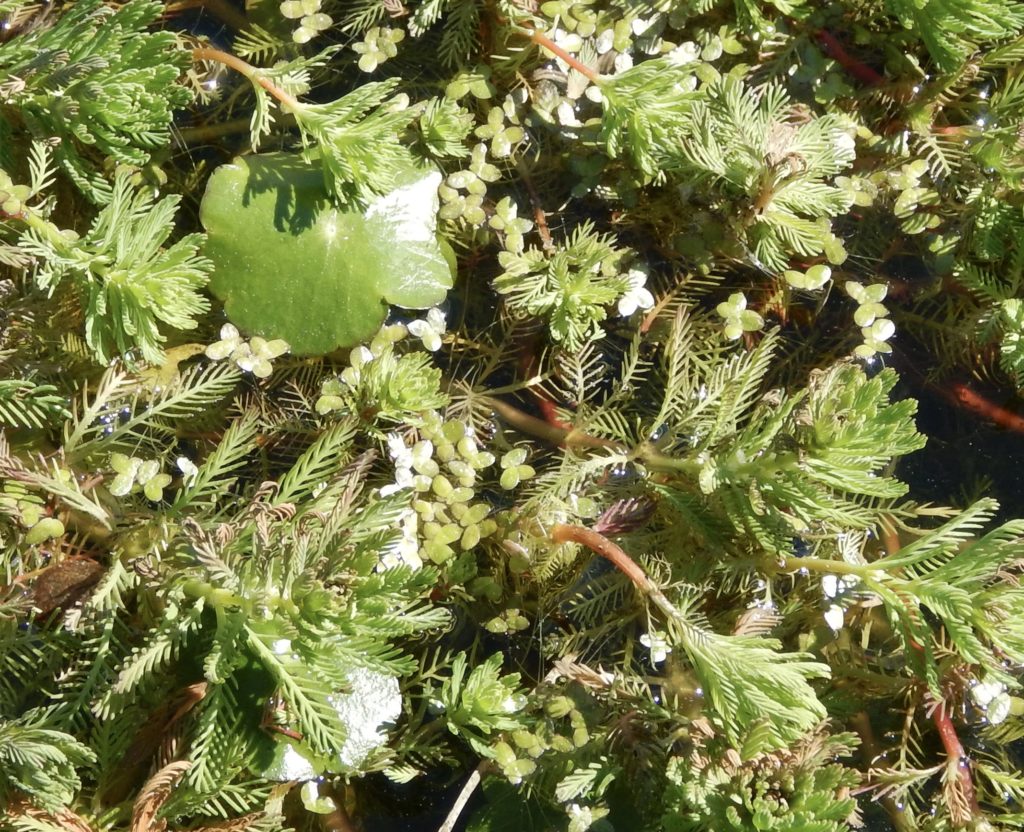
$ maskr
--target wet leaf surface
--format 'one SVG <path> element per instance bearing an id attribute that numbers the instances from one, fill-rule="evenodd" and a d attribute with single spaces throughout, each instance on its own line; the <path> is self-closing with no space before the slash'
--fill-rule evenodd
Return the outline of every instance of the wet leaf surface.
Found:
<path id="1" fill-rule="evenodd" d="M 441 303 L 452 284 L 452 269 L 436 237 L 437 188 L 441 174 L 432 170 L 410 170 L 394 191 L 374 201 L 363 211 L 337 209 L 329 200 L 320 170 L 289 154 L 269 154 L 236 159 L 212 174 L 200 210 L 208 236 L 204 252 L 217 266 L 209 288 L 224 302 L 228 318 L 247 334 L 286 340 L 295 354 L 323 354 L 371 338 L 386 318 L 388 303 L 415 310 Z"/>

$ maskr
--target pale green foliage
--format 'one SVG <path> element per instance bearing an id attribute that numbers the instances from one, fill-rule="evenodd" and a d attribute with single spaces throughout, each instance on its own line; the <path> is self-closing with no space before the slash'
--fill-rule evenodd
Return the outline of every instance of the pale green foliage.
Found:
<path id="1" fill-rule="evenodd" d="M 480 13 L 479 5 L 473 0 L 426 0 L 419 4 L 409 22 L 409 32 L 415 37 L 419 37 L 444 15 L 445 24 L 438 52 L 445 65 L 450 67 L 458 65 L 467 59 L 476 46 L 477 30 Z"/>
<path id="2" fill-rule="evenodd" d="M 840 797 L 840 792 L 856 784 L 856 775 L 835 760 L 849 755 L 857 740 L 851 735 L 839 734 L 829 737 L 818 735 L 795 745 L 794 750 L 779 755 L 761 754 L 740 764 L 713 762 L 708 764 L 699 751 L 693 756 L 697 759 L 676 758 L 670 763 L 663 828 L 667 832 L 696 832 L 709 829 L 740 832 L 752 829 L 783 832 L 840 832 L 850 829 L 856 802 L 847 794 Z M 694 778 L 693 766 L 698 769 Z"/>
<path id="3" fill-rule="evenodd" d="M 405 109 L 391 98 L 398 86 L 394 81 L 365 84 L 337 101 L 321 105 L 306 105 L 295 115 L 307 147 L 306 157 L 321 160 L 328 189 L 340 204 L 364 205 L 371 197 L 389 192 L 397 175 L 411 166 L 412 158 L 400 134 L 415 116 L 415 110 Z"/>
<path id="4" fill-rule="evenodd" d="M 832 233 L 829 219 L 848 210 L 852 200 L 846 191 L 829 181 L 849 166 L 854 158 L 854 144 L 847 125 L 833 115 L 800 120 L 793 111 L 790 99 L 782 86 L 771 86 L 756 92 L 736 78 L 725 78 L 712 84 L 691 107 L 690 119 L 677 155 L 667 164 L 676 176 L 712 183 L 739 222 L 739 232 L 756 259 L 770 269 L 784 270 L 792 256 L 826 254 L 833 263 L 843 262 L 842 247 Z"/>
<path id="5" fill-rule="evenodd" d="M 389 794 L 363 775 L 382 772 L 413 798 L 480 767 L 484 805 L 464 825 L 484 830 L 847 830 L 883 787 L 904 806 L 900 824 L 934 831 L 1019 825 L 1024 786 L 1011 750 L 1024 733 L 1019 668 L 1024 665 L 1023 522 L 1002 519 L 980 484 L 961 477 L 967 510 L 915 503 L 901 460 L 923 447 L 912 396 L 970 371 L 1003 393 L 1024 374 L 1020 123 L 1024 16 L 1015 0 L 809 4 L 774 2 L 551 0 L 534 9 L 504 0 L 366 0 L 209 4 L 227 25 L 207 42 L 175 4 L 0 1 L 0 422 L 0 794 L 11 830 L 128 829 L 145 810 L 170 830 L 302 828 L 349 814 L 361 826 Z M 424 317 L 384 308 L 348 354 L 289 353 L 279 332 L 224 317 L 203 293 L 211 268 L 197 253 L 198 197 L 213 164 L 234 154 L 260 170 L 227 204 L 243 294 L 265 260 L 242 209 L 266 197 L 266 222 L 291 251 L 262 275 L 276 306 L 309 332 L 338 295 L 316 279 L 349 268 L 340 288 L 410 285 L 420 277 L 412 241 L 428 242 L 448 276 Z M 373 205 L 411 167 L 443 184 L 418 200 L 429 217 L 382 232 L 381 255 L 359 255 L 328 214 Z M 295 182 L 254 151 L 269 150 L 321 196 L 308 216 L 325 227 L 300 261 L 292 234 L 305 220 Z M 976 395 L 978 409 L 1014 425 L 1005 403 Z M 875 741 L 854 757 L 848 723 Z"/>
<path id="6" fill-rule="evenodd" d="M 591 225 L 585 224 L 578 227 L 563 246 L 550 253 L 531 247 L 524 252 L 504 251 L 499 254 L 499 261 L 504 271 L 495 281 L 494 286 L 505 297 L 507 306 L 517 315 L 541 316 L 548 321 L 553 339 L 572 351 L 580 349 L 587 339 L 599 336 L 603 333 L 600 323 L 607 317 L 607 307 L 615 303 L 631 287 L 624 268 L 631 252 L 614 247 L 610 237 L 596 233 Z"/>
<path id="7" fill-rule="evenodd" d="M 363 84 L 337 100 L 322 104 L 298 103 L 285 107 L 299 129 L 305 160 L 318 164 L 323 172 L 327 189 L 339 206 L 363 207 L 375 197 L 390 192 L 399 176 L 407 174 L 417 161 L 404 134 L 417 117 L 423 133 L 423 149 L 438 157 L 466 155 L 460 144 L 473 125 L 461 109 L 444 100 L 430 100 L 418 106 L 410 106 L 407 97 L 395 95 L 399 86 L 396 79 Z M 259 81 L 265 79 L 292 95 L 307 92 L 310 82 L 310 73 L 325 64 L 336 50 L 328 49 L 313 58 L 293 60 L 275 65 L 272 69 L 255 70 L 250 80 L 256 99 L 251 125 L 252 143 L 257 148 L 273 123 L 272 97 Z M 266 50 L 258 44 L 252 44 L 257 54 Z"/>
<path id="8" fill-rule="evenodd" d="M 19 792 L 27 794 L 31 800 L 43 809 L 54 811 L 70 803 L 82 785 L 77 770 L 95 761 L 95 755 L 90 749 L 68 734 L 23 722 L 19 723 L 0 721 L 0 801 L 6 804 Z"/>
<path id="9" fill-rule="evenodd" d="M 995 2 L 991 0 L 963 0 L 957 3 L 946 0 L 928 0 L 922 4 L 905 0 L 887 0 L 886 4 L 906 28 L 911 29 L 922 38 L 932 58 L 942 70 L 950 71 L 980 43 L 1002 39 L 1018 33 L 1024 28 L 1024 7 L 1015 2 Z"/>
<path id="10" fill-rule="evenodd" d="M 743 333 L 757 331 L 763 327 L 764 321 L 760 315 L 752 310 L 747 309 L 747 301 L 743 293 L 733 293 L 727 301 L 717 304 L 716 311 L 724 320 L 724 335 L 731 340 L 735 340 L 741 337 Z"/>
<path id="11" fill-rule="evenodd" d="M 1024 380 L 1024 309 L 1021 304 L 1020 294 L 1024 275 L 1024 245 L 1015 244 L 998 271 L 978 265 L 966 265 L 957 269 L 956 278 L 976 297 L 979 307 L 975 325 L 978 341 L 983 344 L 998 340 L 1000 348 L 1000 362 L 1004 370 L 1015 379 L 1019 388 Z"/>
<path id="12" fill-rule="evenodd" d="M 517 729 L 525 725 L 515 715 L 526 705 L 526 700 L 519 688 L 519 674 L 501 675 L 501 655 L 496 653 L 467 673 L 467 663 L 465 654 L 456 655 L 451 666 L 451 676 L 445 680 L 438 694 L 438 701 L 449 731 L 466 739 L 480 753 L 488 753 L 488 738 L 492 733 Z"/>
<path id="13" fill-rule="evenodd" d="M 419 118 L 419 126 L 423 142 L 430 154 L 437 158 L 451 157 L 458 158 L 468 156 L 470 152 L 463 142 L 473 128 L 474 121 L 471 114 L 447 96 L 429 100 Z"/>
<path id="14" fill-rule="evenodd" d="M 667 165 L 672 161 L 675 152 L 672 148 L 690 129 L 693 103 L 699 96 L 691 92 L 697 81 L 689 69 L 677 67 L 670 56 L 646 62 L 601 83 L 600 87 L 605 104 L 601 127 L 601 137 L 606 144 L 609 155 L 613 157 L 628 156 L 646 181 L 661 178 Z"/>
<path id="15" fill-rule="evenodd" d="M 128 355 L 137 349 L 140 357 L 152 363 L 162 363 L 164 336 L 159 325 L 188 330 L 196 327 L 196 318 L 209 308 L 209 302 L 198 292 L 207 282 L 211 265 L 197 253 L 201 235 L 188 235 L 168 245 L 179 199 L 171 195 L 157 201 L 148 190 L 134 188 L 127 173 L 117 176 L 110 199 L 82 237 L 59 231 L 54 225 L 40 218 L 31 219 L 21 242 L 23 249 L 41 259 L 34 278 L 42 289 L 53 291 L 64 281 L 85 296 L 86 340 L 100 363 L 106 363 L 116 354 Z"/>
<path id="16" fill-rule="evenodd" d="M 779 641 L 757 637 L 724 636 L 683 623 L 670 621 L 670 629 L 686 651 L 724 732 L 736 743 L 742 732 L 763 726 L 762 747 L 770 749 L 784 747 L 800 738 L 827 715 L 818 699 L 808 680 L 829 676 L 829 666 L 811 660 L 810 655 L 779 652 Z"/>
<path id="17" fill-rule="evenodd" d="M 920 449 L 924 441 L 911 420 L 917 404 L 910 399 L 890 404 L 888 397 L 897 377 L 889 370 L 869 380 L 857 366 L 841 364 L 812 376 L 806 390 L 785 397 L 773 392 L 760 398 L 756 390 L 771 361 L 774 339 L 766 338 L 753 353 L 735 357 L 705 375 L 691 353 L 695 332 L 692 322 L 678 319 L 667 347 L 663 402 L 653 424 L 671 426 L 671 431 L 662 442 L 662 451 L 673 459 L 649 458 L 653 465 L 677 470 L 663 487 L 672 500 L 689 501 L 683 494 L 694 490 L 718 504 L 738 530 L 743 529 L 770 551 L 787 551 L 793 535 L 833 528 L 865 528 L 873 524 L 878 500 L 895 500 L 906 492 L 906 486 L 882 472 L 890 459 Z"/>
<path id="18" fill-rule="evenodd" d="M 26 379 L 7 379 L 0 381 L 0 422 L 11 427 L 42 427 L 67 414 L 63 397 L 58 394 L 54 385 L 38 384 Z"/>
<path id="19" fill-rule="evenodd" d="M 353 50 L 360 55 L 358 66 L 363 72 L 372 73 L 381 64 L 397 55 L 397 44 L 404 40 L 405 30 L 397 29 L 374 27 L 365 34 L 362 42 L 353 45 Z"/>
<path id="20" fill-rule="evenodd" d="M 382 422 L 418 421 L 419 414 L 430 409 L 443 407 L 448 399 L 440 390 L 441 375 L 428 354 L 420 351 L 400 352 L 396 347 L 396 341 L 405 336 L 405 327 L 383 329 L 374 342 L 372 348 L 358 347 L 350 353 L 349 366 L 336 378 L 324 381 L 321 395 L 316 404 L 317 411 L 322 414 L 334 411 L 344 411 L 364 414 Z"/>
<path id="21" fill-rule="evenodd" d="M 186 87 L 176 83 L 188 62 L 173 33 L 143 31 L 160 14 L 161 4 L 147 0 L 132 0 L 117 9 L 98 0 L 85 0 L 57 17 L 52 26 L 44 25 L 0 46 L 0 73 L 19 82 L 0 95 L 0 100 L 17 108 L 34 138 L 62 137 L 55 151 L 57 161 L 74 182 L 96 201 L 106 201 L 110 195 L 110 187 L 98 170 L 104 156 L 136 167 L 148 163 L 151 153 L 167 144 L 173 111 L 190 103 L 191 95 Z M 0 165 L 5 164 L 7 149 L 0 149 Z"/>
<path id="22" fill-rule="evenodd" d="M 921 609 L 926 608 L 943 623 L 948 639 L 946 649 L 954 649 L 967 663 L 984 666 L 997 679 L 1005 674 L 1002 657 L 1017 661 L 1024 657 L 1024 633 L 1016 623 L 1023 597 L 1015 591 L 998 591 L 1001 571 L 1015 561 L 1024 530 L 1024 521 L 1010 521 L 974 540 L 970 540 L 998 508 L 993 500 L 982 500 L 953 519 L 891 555 L 875 561 L 856 571 L 866 587 L 877 593 L 898 626 L 902 640 L 921 646 L 921 651 L 908 650 L 908 654 L 923 665 L 923 673 L 935 690 L 938 684 L 937 649 Z"/>

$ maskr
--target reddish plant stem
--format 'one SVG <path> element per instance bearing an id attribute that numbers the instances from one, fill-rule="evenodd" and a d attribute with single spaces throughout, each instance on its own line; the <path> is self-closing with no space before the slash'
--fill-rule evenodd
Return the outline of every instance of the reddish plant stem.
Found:
<path id="1" fill-rule="evenodd" d="M 572 425 L 558 418 L 557 409 L 554 403 L 543 390 L 536 387 L 530 388 L 545 422 L 558 429 L 567 431 L 572 429 Z M 520 362 L 525 378 L 529 378 L 536 374 L 539 363 L 536 350 L 537 338 L 532 336 L 523 344 L 522 355 Z"/>
<path id="2" fill-rule="evenodd" d="M 556 405 L 539 391 L 534 392 L 538 407 L 547 423 L 559 429 L 570 430 L 572 425 L 561 420 L 558 417 Z"/>
<path id="3" fill-rule="evenodd" d="M 969 765 L 961 742 L 959 738 L 955 727 L 949 715 L 945 702 L 940 702 L 931 714 L 944 749 L 951 765 L 956 765 L 961 791 L 971 807 L 972 815 L 980 816 L 980 808 L 977 798 Z"/>
<path id="4" fill-rule="evenodd" d="M 532 178 L 522 158 L 516 162 L 516 167 L 528 192 L 533 209 L 536 228 L 541 240 L 544 251 L 552 251 L 555 247 L 547 222 L 547 215 L 543 208 L 541 199 Z"/>
<path id="5" fill-rule="evenodd" d="M 582 526 L 557 524 L 552 530 L 549 536 L 554 543 L 572 542 L 582 545 L 608 560 L 633 583 L 668 620 L 686 624 L 685 620 L 679 611 L 654 583 L 650 580 L 638 564 L 622 549 L 602 534 Z"/>
<path id="6" fill-rule="evenodd" d="M 980 814 L 980 807 L 978 803 L 971 773 L 962 744 L 948 711 L 945 701 L 940 701 L 933 710 L 931 715 L 950 765 L 955 765 L 961 790 L 974 815 Z M 891 555 L 901 548 L 900 540 L 894 528 L 883 533 L 883 541 L 887 552 Z M 910 640 L 911 647 L 918 653 L 923 653 L 923 647 L 912 640 Z"/>
<path id="7" fill-rule="evenodd" d="M 1024 418 L 1002 406 L 996 404 L 962 383 L 955 382 L 946 389 L 941 389 L 942 394 L 956 405 L 965 409 L 1004 428 L 1014 431 L 1024 433 Z"/>
<path id="8" fill-rule="evenodd" d="M 224 51 L 208 47 L 201 47 L 193 50 L 192 55 L 194 61 L 211 61 L 220 63 L 240 73 L 252 82 L 260 86 L 292 112 L 301 111 L 304 107 L 294 96 L 278 87 L 271 81 L 260 74 L 257 68 L 238 57 Z"/>
<path id="9" fill-rule="evenodd" d="M 600 76 L 595 70 L 584 64 L 537 29 L 532 29 L 531 40 L 563 60 L 571 67 L 583 75 L 595 84 L 600 84 Z"/>
<path id="10" fill-rule="evenodd" d="M 648 594 L 659 592 L 643 571 L 623 549 L 602 534 L 582 526 L 562 524 L 556 524 L 551 531 L 550 539 L 556 543 L 573 542 L 580 544 L 608 560 L 625 575 L 640 589 Z"/>
<path id="11" fill-rule="evenodd" d="M 825 29 L 818 31 L 818 38 L 824 47 L 829 56 L 835 60 L 851 75 L 863 83 L 873 86 L 881 86 L 884 82 L 884 78 L 876 71 L 862 62 L 852 57 L 834 35 Z"/>

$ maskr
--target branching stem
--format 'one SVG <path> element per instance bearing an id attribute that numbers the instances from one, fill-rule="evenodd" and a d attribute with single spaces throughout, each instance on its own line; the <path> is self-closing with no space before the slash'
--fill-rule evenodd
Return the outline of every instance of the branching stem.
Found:
<path id="1" fill-rule="evenodd" d="M 259 69 L 240 58 L 227 52 L 209 47 L 201 47 L 193 50 L 192 55 L 194 61 L 210 61 L 220 63 L 240 73 L 252 83 L 260 86 L 276 99 L 283 107 L 292 112 L 301 112 L 305 106 L 289 93 L 278 87 L 261 73 Z"/>

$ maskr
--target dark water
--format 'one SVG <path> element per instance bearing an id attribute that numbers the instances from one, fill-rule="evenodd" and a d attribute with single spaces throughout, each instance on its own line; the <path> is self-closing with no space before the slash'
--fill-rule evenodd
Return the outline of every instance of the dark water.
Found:
<path id="1" fill-rule="evenodd" d="M 897 471 L 899 478 L 909 485 L 911 499 L 961 507 L 983 496 L 995 497 L 1000 503 L 999 521 L 1024 516 L 1024 435 L 995 425 L 978 415 L 955 406 L 937 389 L 914 384 L 907 374 L 900 391 L 918 400 L 917 429 L 929 438 L 925 448 L 901 460 Z M 978 381 L 970 381 L 970 387 L 997 405 L 1016 412 L 1022 403 L 1007 392 Z"/>

